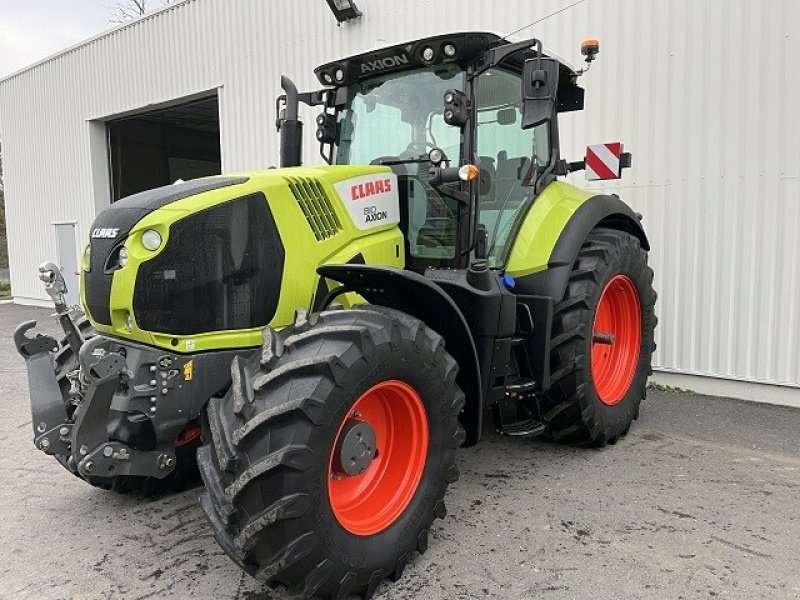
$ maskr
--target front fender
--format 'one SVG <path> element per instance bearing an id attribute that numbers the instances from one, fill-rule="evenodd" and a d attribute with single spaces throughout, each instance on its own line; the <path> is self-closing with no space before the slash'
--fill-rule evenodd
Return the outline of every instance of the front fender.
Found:
<path id="1" fill-rule="evenodd" d="M 364 297 L 369 303 L 389 307 L 406 313 L 420 320 L 444 338 L 446 349 L 457 362 L 459 366 L 457 381 L 467 400 L 461 422 L 466 431 L 465 446 L 473 445 L 478 441 L 482 427 L 483 395 L 480 377 L 480 367 L 474 340 L 463 314 L 451 298 L 437 285 L 422 275 L 396 268 L 354 264 L 339 265 L 323 265 L 317 269 L 320 276 L 339 282 Z"/>

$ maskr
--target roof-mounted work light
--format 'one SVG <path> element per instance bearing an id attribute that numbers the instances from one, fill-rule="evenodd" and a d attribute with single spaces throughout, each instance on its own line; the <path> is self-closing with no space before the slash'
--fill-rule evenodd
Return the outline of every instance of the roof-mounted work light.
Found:
<path id="1" fill-rule="evenodd" d="M 331 10 L 339 23 L 359 18 L 362 14 L 357 7 L 354 0 L 326 0 Z"/>

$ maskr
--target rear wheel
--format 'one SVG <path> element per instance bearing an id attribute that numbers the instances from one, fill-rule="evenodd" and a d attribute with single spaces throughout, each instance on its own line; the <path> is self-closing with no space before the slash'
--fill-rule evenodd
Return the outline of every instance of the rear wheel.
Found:
<path id="1" fill-rule="evenodd" d="M 200 499 L 222 547 L 244 570 L 271 585 L 284 585 L 306 596 L 345 598 L 354 593 L 369 598 L 385 577 L 397 579 L 414 552 L 427 550 L 429 529 L 434 519 L 446 515 L 443 499 L 448 484 L 458 478 L 454 452 L 466 437 L 457 419 L 465 400 L 455 381 L 457 365 L 444 348 L 442 338 L 419 321 L 397 311 L 375 306 L 365 306 L 350 310 L 335 310 L 307 317 L 301 312 L 295 324 L 278 332 L 266 329 L 264 349 L 250 359 L 235 358 L 232 369 L 232 388 L 224 398 L 212 398 L 206 414 L 212 443 L 200 449 L 198 460 L 207 491 Z"/>
<path id="2" fill-rule="evenodd" d="M 647 253 L 634 236 L 617 230 L 596 229 L 587 237 L 573 266 L 564 298 L 555 308 L 551 346 L 551 388 L 542 401 L 542 412 L 550 438 L 568 443 L 602 445 L 616 442 L 628 429 L 638 415 L 640 402 L 645 397 L 647 378 L 651 372 L 651 356 L 655 348 L 654 331 L 657 320 L 654 313 L 656 294 L 652 286 L 653 272 L 647 264 Z"/>

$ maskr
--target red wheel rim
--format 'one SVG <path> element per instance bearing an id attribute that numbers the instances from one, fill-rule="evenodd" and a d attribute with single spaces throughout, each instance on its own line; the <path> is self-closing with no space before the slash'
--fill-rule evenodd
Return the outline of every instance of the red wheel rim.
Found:
<path id="1" fill-rule="evenodd" d="M 179 447 L 186 445 L 190 443 L 196 439 L 201 436 L 201 426 L 195 426 L 193 427 L 188 427 L 180 433 L 176 441 L 174 446 Z"/>
<path id="2" fill-rule="evenodd" d="M 604 404 L 611 406 L 621 401 L 628 391 L 635 376 L 639 359 L 641 340 L 641 310 L 637 291 L 631 279 L 624 275 L 617 275 L 610 280 L 603 290 L 597 307 L 593 325 L 591 360 L 592 377 L 597 395 Z"/>
<path id="3" fill-rule="evenodd" d="M 427 457 L 429 434 L 427 416 L 424 406 L 418 394 L 411 386 L 397 380 L 388 380 L 375 385 L 365 392 L 355 403 L 339 428 L 332 450 L 329 465 L 328 489 L 331 506 L 338 521 L 349 533 L 362 536 L 374 535 L 391 526 L 400 516 L 411 501 L 422 477 Z M 374 429 L 377 453 L 363 474 L 348 476 L 336 470 L 335 455 L 345 424 L 352 419 L 366 422 Z"/>

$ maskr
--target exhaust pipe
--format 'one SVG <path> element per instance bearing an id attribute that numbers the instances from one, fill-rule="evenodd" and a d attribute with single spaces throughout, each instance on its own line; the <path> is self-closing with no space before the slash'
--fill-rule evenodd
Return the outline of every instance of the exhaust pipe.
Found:
<path id="1" fill-rule="evenodd" d="M 302 162 L 302 139 L 303 123 L 299 120 L 298 113 L 299 104 L 297 87 L 287 76 L 281 76 L 281 86 L 285 93 L 285 106 L 284 113 L 280 119 L 280 167 L 287 167 L 301 166 Z"/>

